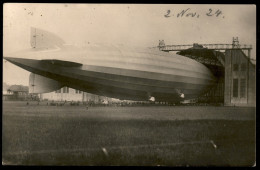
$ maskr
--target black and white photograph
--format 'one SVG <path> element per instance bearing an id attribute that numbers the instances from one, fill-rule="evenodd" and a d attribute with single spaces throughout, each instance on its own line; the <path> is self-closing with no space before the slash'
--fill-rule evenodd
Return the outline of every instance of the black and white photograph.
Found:
<path id="1" fill-rule="evenodd" d="M 113 4 L 81 3 L 3 3 L 3 52 L 2 67 L 3 71 L 2 112 L 2 165 L 35 166 L 137 166 L 196 167 L 256 167 L 256 5 L 252 4 Z"/>

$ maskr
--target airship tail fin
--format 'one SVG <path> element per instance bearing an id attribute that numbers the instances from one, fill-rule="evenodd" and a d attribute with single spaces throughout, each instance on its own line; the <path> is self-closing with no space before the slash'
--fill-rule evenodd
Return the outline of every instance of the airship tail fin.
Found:
<path id="1" fill-rule="evenodd" d="M 31 29 L 31 33 L 30 38 L 31 47 L 35 49 L 48 49 L 61 48 L 65 42 L 59 37 L 56 35 L 47 31 L 32 27 Z"/>

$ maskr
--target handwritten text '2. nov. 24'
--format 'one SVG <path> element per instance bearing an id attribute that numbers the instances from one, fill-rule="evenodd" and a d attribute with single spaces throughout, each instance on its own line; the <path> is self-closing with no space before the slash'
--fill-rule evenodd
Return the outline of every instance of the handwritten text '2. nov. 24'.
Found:
<path id="1" fill-rule="evenodd" d="M 171 17 L 182 18 L 187 17 L 196 18 L 200 18 L 201 15 L 204 15 L 210 17 L 220 17 L 224 18 L 223 12 L 219 9 L 215 9 L 215 10 L 210 8 L 206 11 L 202 13 L 203 12 L 198 13 L 197 11 L 193 11 L 192 9 L 188 8 L 183 10 L 178 11 L 176 10 L 177 11 L 171 10 L 167 10 L 165 15 L 163 16 L 167 18 Z"/>

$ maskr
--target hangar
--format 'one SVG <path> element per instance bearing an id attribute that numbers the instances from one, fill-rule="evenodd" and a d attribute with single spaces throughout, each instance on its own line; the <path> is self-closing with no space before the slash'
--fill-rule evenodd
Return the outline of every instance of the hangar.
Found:
<path id="1" fill-rule="evenodd" d="M 167 52 L 177 51 L 177 54 L 193 59 L 203 64 L 208 67 L 217 79 L 217 82 L 213 88 L 208 92 L 202 96 L 198 97 L 198 102 L 217 103 L 222 103 L 227 106 L 256 106 L 256 75 L 255 73 L 256 69 L 255 60 L 252 59 L 250 55 L 251 54 L 252 46 L 250 45 L 240 45 L 237 37 L 233 37 L 233 41 L 232 44 L 198 44 L 196 43 L 192 45 L 165 45 L 163 40 L 159 41 L 159 45 L 157 48 L 162 51 Z"/>

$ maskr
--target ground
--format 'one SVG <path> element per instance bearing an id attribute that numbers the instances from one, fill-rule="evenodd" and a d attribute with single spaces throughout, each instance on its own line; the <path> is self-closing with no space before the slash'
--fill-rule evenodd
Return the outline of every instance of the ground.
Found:
<path id="1" fill-rule="evenodd" d="M 28 105 L 24 102 L 11 102 L 3 101 L 2 128 L 2 164 L 7 165 L 116 165 L 159 166 L 253 166 L 255 162 L 255 108 L 203 106 L 163 106 L 141 107 L 90 107 L 87 109 L 84 105 L 76 106 L 48 106 L 44 103 L 37 104 L 32 102 Z"/>

